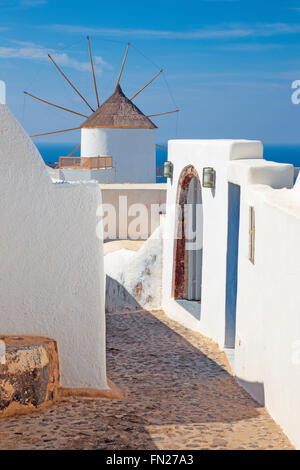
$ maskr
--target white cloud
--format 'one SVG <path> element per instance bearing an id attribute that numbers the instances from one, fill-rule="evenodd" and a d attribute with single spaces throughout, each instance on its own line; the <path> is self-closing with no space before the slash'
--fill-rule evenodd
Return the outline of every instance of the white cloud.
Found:
<path id="1" fill-rule="evenodd" d="M 101 56 L 95 55 L 94 57 L 93 55 L 93 60 L 94 64 L 105 67 L 105 68 L 112 69 L 112 66 L 104 60 Z"/>
<path id="2" fill-rule="evenodd" d="M 58 65 L 65 66 L 82 72 L 89 71 L 91 67 L 90 62 L 82 62 L 69 56 L 67 53 L 53 50 L 46 50 L 44 47 L 31 42 L 11 41 L 19 47 L 8 47 L 0 46 L 0 59 L 15 59 L 36 60 L 49 61 L 48 54 L 49 52 Z M 102 71 L 104 66 L 110 66 L 99 56 L 95 56 L 95 70 L 99 75 Z"/>
<path id="3" fill-rule="evenodd" d="M 46 0 L 0 0 L 0 7 L 2 7 L 14 9 L 23 9 L 32 8 L 43 5 L 47 4 L 49 2 Z"/>
<path id="4" fill-rule="evenodd" d="M 20 5 L 24 7 L 34 7 L 46 4 L 48 3 L 47 0 L 20 0 Z"/>
<path id="5" fill-rule="evenodd" d="M 218 50 L 231 51 L 235 51 L 239 52 L 240 51 L 244 52 L 251 51 L 267 51 L 275 49 L 277 50 L 286 47 L 285 45 L 281 44 L 273 44 L 251 43 L 245 43 L 241 44 L 239 43 L 237 44 L 232 44 L 222 45 L 215 48 Z"/>
<path id="6" fill-rule="evenodd" d="M 300 24 L 274 23 L 262 23 L 251 25 L 228 25 L 212 28 L 204 28 L 196 30 L 186 31 L 155 30 L 143 29 L 97 28 L 69 25 L 55 24 L 47 26 L 42 26 L 41 28 L 69 34 L 81 34 L 79 35 L 91 34 L 95 36 L 126 37 L 142 37 L 152 39 L 184 39 L 188 40 L 197 39 L 216 39 L 235 38 L 258 37 L 267 37 L 290 34 L 295 34 L 300 32 Z"/>

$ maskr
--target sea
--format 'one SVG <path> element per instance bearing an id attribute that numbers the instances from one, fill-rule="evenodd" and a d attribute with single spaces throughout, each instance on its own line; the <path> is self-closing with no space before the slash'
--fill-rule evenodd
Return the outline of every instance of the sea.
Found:
<path id="1" fill-rule="evenodd" d="M 264 157 L 266 160 L 284 163 L 288 163 L 292 164 L 296 167 L 300 167 L 300 144 L 289 145 L 283 144 L 264 144 Z M 37 146 L 43 159 L 44 159 L 45 163 L 52 165 L 57 162 L 58 162 L 59 156 L 67 156 L 77 145 L 73 143 L 38 143 Z M 156 154 L 156 158 L 157 174 L 161 174 L 159 170 L 167 159 L 167 151 L 157 147 Z M 164 182 L 166 181 L 163 177 L 158 177 L 156 182 Z M 80 149 L 74 153 L 74 156 L 80 155 Z M 167 147 L 168 144 L 162 143 L 161 146 Z"/>

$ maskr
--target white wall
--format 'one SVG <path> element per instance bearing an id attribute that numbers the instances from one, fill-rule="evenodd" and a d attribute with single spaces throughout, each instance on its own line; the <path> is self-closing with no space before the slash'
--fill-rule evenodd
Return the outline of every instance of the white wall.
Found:
<path id="1" fill-rule="evenodd" d="M 228 235 L 228 182 L 241 186 L 257 182 L 271 185 L 275 187 L 291 186 L 293 181 L 293 166 L 263 161 L 263 147 L 260 141 L 200 140 L 178 140 L 169 142 L 169 150 L 168 159 L 174 163 L 173 180 L 168 180 L 167 193 L 167 210 L 164 239 L 163 270 L 163 307 L 167 314 L 195 330 L 200 331 L 217 342 L 221 348 L 225 348 L 226 312 L 226 300 Z M 175 205 L 180 177 L 184 169 L 191 165 L 195 168 L 202 183 L 202 172 L 204 167 L 214 167 L 216 174 L 216 185 L 215 189 L 202 188 L 203 212 L 203 256 L 201 314 L 200 321 L 196 319 L 174 300 L 172 296 L 175 244 L 173 238 L 175 234 Z"/>
<path id="2" fill-rule="evenodd" d="M 105 359 L 105 325 L 104 302 L 103 243 L 96 235 L 97 211 L 101 205 L 101 192 L 98 184 L 56 184 L 52 182 L 42 159 L 33 143 L 5 105 L 0 105 L 0 216 L 1 220 L 0 241 L 0 334 L 17 335 L 39 335 L 53 337 L 58 343 L 61 372 L 61 385 L 65 387 L 92 388 L 107 389 Z"/>
<path id="3" fill-rule="evenodd" d="M 267 161 L 263 159 L 258 160 L 248 159 L 244 159 L 242 160 L 236 160 L 228 162 L 228 181 L 242 187 L 251 184 L 262 184 L 267 185 L 275 189 L 279 189 L 285 187 L 292 187 L 294 179 L 294 169 L 293 165 Z"/>
<path id="4" fill-rule="evenodd" d="M 239 157 L 243 159 L 262 159 L 263 149 L 261 142 L 255 141 L 230 141 L 218 140 L 214 141 L 198 140 L 178 140 L 169 142 L 169 150 L 168 159 L 174 163 L 174 169 L 173 180 L 168 182 L 167 199 L 167 210 L 164 239 L 163 270 L 163 307 L 168 315 L 195 330 L 199 331 L 218 342 L 219 346 L 224 347 L 225 337 L 226 266 L 227 242 L 228 180 L 228 162 Z M 182 171 L 189 165 L 194 166 L 202 182 L 202 169 L 207 166 L 215 168 L 216 174 L 216 186 L 214 190 L 202 188 L 203 212 L 203 258 L 201 320 L 197 320 L 177 303 L 172 297 L 174 254 L 175 245 L 173 239 L 175 232 L 175 207 L 178 184 Z"/>
<path id="5" fill-rule="evenodd" d="M 90 129 L 81 129 L 81 157 L 113 156 L 113 165 L 116 166 L 116 177 L 112 173 L 110 182 L 155 183 L 156 179 L 156 158 L 155 135 L 155 130 L 151 129 L 105 129 L 94 128 Z"/>
<path id="6" fill-rule="evenodd" d="M 169 158 L 174 164 L 174 179 L 168 182 L 166 219 L 163 260 L 163 307 L 168 315 L 214 339 L 223 349 L 225 336 L 226 318 L 226 268 L 228 212 L 228 182 L 239 186 L 241 195 L 239 230 L 237 305 L 236 311 L 235 374 L 238 380 L 254 398 L 264 404 L 274 419 L 282 428 L 295 446 L 300 449 L 300 306 L 300 242 L 300 177 L 293 189 L 294 171 L 293 165 L 268 162 L 262 159 L 262 147 L 257 143 L 218 141 L 170 141 L 169 146 Z M 213 166 L 216 171 L 216 191 L 202 188 L 203 206 L 203 274 L 201 316 L 200 321 L 196 320 L 172 298 L 172 289 L 174 257 L 175 212 L 174 207 L 179 179 L 182 172 L 188 165 L 193 165 L 201 178 L 203 166 Z M 255 261 L 253 265 L 249 260 L 249 206 L 255 206 Z"/>
<path id="7" fill-rule="evenodd" d="M 0 80 L 0 104 L 5 104 L 6 102 L 6 86 L 4 81 Z"/>
<path id="8" fill-rule="evenodd" d="M 162 231 L 160 226 L 138 251 L 134 251 L 123 249 L 106 254 L 105 259 L 106 285 L 106 310 L 111 311 L 124 308 L 132 310 L 147 309 L 147 310 L 156 309 L 161 307 L 162 276 Z"/>
<path id="9" fill-rule="evenodd" d="M 130 228 L 131 224 L 138 216 L 143 222 L 140 231 L 140 239 L 147 239 L 156 230 L 160 223 L 159 211 L 165 212 L 167 185 L 163 183 L 121 183 L 117 184 L 113 183 L 104 183 L 100 185 L 101 190 L 105 221 L 105 230 L 104 237 L 106 240 L 123 239 L 130 238 Z M 47 167 L 49 173 L 53 181 L 64 180 L 64 176 L 67 181 L 78 181 L 78 172 L 92 173 L 92 171 L 84 170 L 60 170 Z M 143 205 L 145 215 L 141 214 L 135 210 L 135 206 L 140 204 Z M 95 180 L 95 175 L 85 175 L 86 180 Z M 110 205 L 113 210 L 107 212 L 106 210 L 106 205 Z"/>
<path id="10" fill-rule="evenodd" d="M 131 238 L 131 224 L 138 216 L 142 223 L 140 229 L 141 239 L 147 239 L 157 229 L 160 224 L 159 207 L 165 213 L 166 193 L 166 184 L 136 184 L 101 184 L 103 206 L 110 205 L 114 208 L 116 216 L 114 220 L 114 212 L 112 211 L 105 214 L 106 220 L 104 228 L 107 233 L 108 227 L 106 221 L 112 228 L 114 225 L 116 219 L 115 230 L 116 237 L 112 232 L 106 239 L 125 238 Z M 135 209 L 136 204 L 142 204 L 144 212 L 137 212 Z"/>
<path id="11" fill-rule="evenodd" d="M 95 181 L 101 183 L 111 182 L 113 183 L 116 178 L 116 172 L 114 168 L 110 169 L 85 170 L 79 169 L 64 169 L 52 169 L 52 178 L 55 174 L 56 179 L 59 179 L 65 181 Z"/>
<path id="12" fill-rule="evenodd" d="M 300 275 L 300 178 L 295 189 L 274 190 L 266 186 L 247 186 L 242 192 L 240 233 L 236 344 L 235 361 L 235 374 L 243 386 L 259 401 L 265 404 L 271 415 L 298 449 L 300 448 L 300 397 L 300 291 L 299 287 Z M 255 211 L 255 261 L 253 265 L 248 259 L 248 223 L 249 206 L 253 206 Z"/>

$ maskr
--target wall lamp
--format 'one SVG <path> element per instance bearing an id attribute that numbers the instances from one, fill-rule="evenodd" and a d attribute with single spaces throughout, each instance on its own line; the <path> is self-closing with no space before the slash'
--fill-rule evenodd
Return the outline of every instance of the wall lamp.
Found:
<path id="1" fill-rule="evenodd" d="M 166 161 L 165 163 L 164 161 L 163 172 L 163 177 L 168 178 L 172 178 L 173 176 L 173 163 L 170 161 Z"/>
<path id="2" fill-rule="evenodd" d="M 215 172 L 214 168 L 208 167 L 204 168 L 203 169 L 202 186 L 205 188 L 215 188 Z"/>

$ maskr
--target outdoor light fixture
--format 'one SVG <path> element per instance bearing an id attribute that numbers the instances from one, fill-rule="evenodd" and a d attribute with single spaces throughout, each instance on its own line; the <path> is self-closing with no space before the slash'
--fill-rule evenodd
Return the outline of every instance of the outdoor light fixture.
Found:
<path id="1" fill-rule="evenodd" d="M 172 178 L 173 174 L 173 163 L 169 161 L 165 161 L 167 162 L 164 162 L 163 171 L 163 177 L 168 178 Z"/>
<path id="2" fill-rule="evenodd" d="M 211 189 L 215 187 L 215 172 L 214 168 L 208 167 L 204 168 L 203 169 L 203 173 L 202 186 L 205 188 L 211 188 Z"/>

